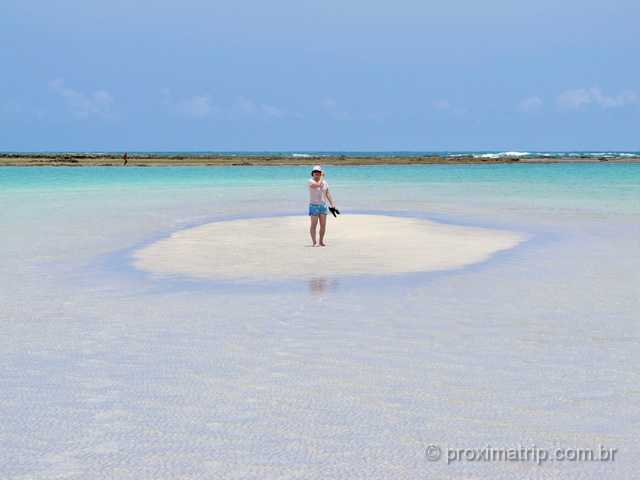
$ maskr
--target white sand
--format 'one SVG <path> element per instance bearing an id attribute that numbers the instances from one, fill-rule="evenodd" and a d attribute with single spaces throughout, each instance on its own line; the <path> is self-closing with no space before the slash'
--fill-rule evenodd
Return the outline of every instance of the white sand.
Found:
<path id="1" fill-rule="evenodd" d="M 135 253 L 135 267 L 158 274 L 176 274 L 200 278 L 235 279 L 239 278 L 278 279 L 371 274 L 395 274 L 455 269 L 485 260 L 495 252 L 513 247 L 526 238 L 523 234 L 509 231 L 448 225 L 420 219 L 374 215 L 342 215 L 337 218 L 329 217 L 325 239 L 326 247 L 312 248 L 309 232 L 309 218 L 302 216 L 274 217 L 217 222 L 178 232 Z"/>

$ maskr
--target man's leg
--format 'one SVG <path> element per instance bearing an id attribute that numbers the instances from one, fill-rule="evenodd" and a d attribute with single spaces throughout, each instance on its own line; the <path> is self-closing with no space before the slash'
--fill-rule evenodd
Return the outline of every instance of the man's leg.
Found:
<path id="1" fill-rule="evenodd" d="M 319 238 L 320 239 L 319 244 L 321 246 L 326 246 L 323 242 L 324 237 L 326 229 L 326 225 L 327 215 L 321 214 L 319 216 L 320 225 L 320 229 Z"/>
<path id="2" fill-rule="evenodd" d="M 312 215 L 310 216 L 311 222 L 310 231 L 311 239 L 312 237 L 313 246 L 319 246 L 316 240 L 316 231 L 319 217 L 317 216 Z"/>

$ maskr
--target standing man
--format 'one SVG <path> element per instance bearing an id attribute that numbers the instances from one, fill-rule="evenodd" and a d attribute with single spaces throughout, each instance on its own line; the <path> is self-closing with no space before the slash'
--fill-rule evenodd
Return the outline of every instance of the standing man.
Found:
<path id="1" fill-rule="evenodd" d="M 128 162 L 128 154 L 125 152 L 123 156 L 124 162 L 124 166 L 126 166 Z"/>
<path id="2" fill-rule="evenodd" d="M 326 229 L 326 219 L 329 212 L 327 205 L 327 200 L 330 204 L 331 208 L 335 208 L 332 199 L 327 182 L 324 180 L 325 172 L 323 172 L 320 166 L 314 166 L 312 172 L 312 178 L 308 182 L 310 197 L 309 214 L 311 221 L 310 232 L 314 247 L 326 246 L 323 241 Z M 318 221 L 320 224 L 319 241 L 316 241 L 316 232 Z"/>

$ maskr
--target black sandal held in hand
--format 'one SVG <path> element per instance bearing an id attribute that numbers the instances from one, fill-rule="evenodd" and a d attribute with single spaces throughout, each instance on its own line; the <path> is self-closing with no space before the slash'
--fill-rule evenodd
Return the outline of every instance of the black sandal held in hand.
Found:
<path id="1" fill-rule="evenodd" d="M 337 217 L 336 213 L 339 214 L 340 214 L 340 212 L 337 208 L 329 207 L 329 211 L 332 213 L 334 217 Z"/>

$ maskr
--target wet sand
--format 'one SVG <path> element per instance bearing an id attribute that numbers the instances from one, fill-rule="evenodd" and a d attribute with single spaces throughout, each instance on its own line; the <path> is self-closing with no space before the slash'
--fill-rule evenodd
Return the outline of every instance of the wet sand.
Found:
<path id="1" fill-rule="evenodd" d="M 394 165 L 445 164 L 497 164 L 520 163 L 640 163 L 640 157 L 577 157 L 569 159 L 558 157 L 523 158 L 519 157 L 501 157 L 497 158 L 477 157 L 471 155 L 451 156 L 313 156 L 251 155 L 212 154 L 200 155 L 171 155 L 129 154 L 127 166 L 284 166 L 307 165 L 319 163 L 323 165 Z M 78 153 L 0 153 L 0 166 L 123 166 L 124 162 L 122 154 Z"/>

